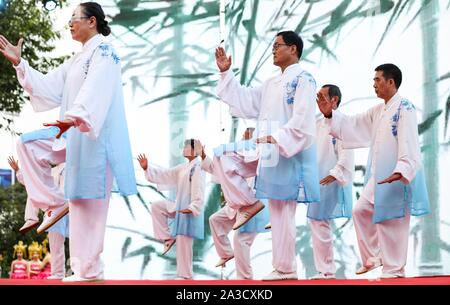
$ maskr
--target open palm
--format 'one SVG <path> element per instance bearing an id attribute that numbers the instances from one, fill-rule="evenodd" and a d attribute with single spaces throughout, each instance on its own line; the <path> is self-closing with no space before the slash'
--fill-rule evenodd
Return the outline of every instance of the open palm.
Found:
<path id="1" fill-rule="evenodd" d="M 143 170 L 147 170 L 148 164 L 148 160 L 146 156 L 144 155 L 146 154 L 139 154 L 137 159 L 138 159 L 139 162 L 141 167 Z"/>
<path id="2" fill-rule="evenodd" d="M 7 59 L 12 63 L 17 66 L 20 62 L 22 45 L 23 45 L 23 39 L 21 38 L 16 46 L 12 45 L 4 36 L 0 35 L 0 51 L 5 57 Z"/>
<path id="3" fill-rule="evenodd" d="M 228 70 L 231 66 L 232 61 L 231 60 L 231 56 L 227 57 L 227 56 L 224 49 L 221 47 L 219 47 L 217 48 L 216 49 L 215 55 L 216 59 L 216 63 L 220 71 L 220 72 L 224 72 Z"/>

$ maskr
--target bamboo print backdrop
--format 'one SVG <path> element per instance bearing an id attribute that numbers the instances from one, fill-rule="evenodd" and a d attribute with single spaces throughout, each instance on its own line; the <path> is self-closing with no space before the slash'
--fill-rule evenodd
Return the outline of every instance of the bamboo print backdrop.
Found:
<path id="1" fill-rule="evenodd" d="M 232 0 L 226 1 L 225 13 L 226 33 L 220 33 L 219 11 L 220 1 L 101 1 L 112 21 L 115 44 L 121 53 L 125 88 L 132 142 L 134 153 L 148 152 L 150 161 L 169 167 L 185 161 L 178 153 L 183 139 L 190 136 L 201 138 L 210 154 L 213 147 L 221 142 L 234 140 L 249 123 L 229 116 L 226 105 L 220 107 L 214 91 L 218 76 L 214 58 L 214 49 L 222 38 L 226 37 L 225 47 L 232 56 L 234 71 L 242 85 L 256 86 L 276 71 L 271 61 L 271 47 L 275 33 L 284 29 L 294 29 L 306 42 L 301 64 L 316 77 L 318 85 L 333 82 L 340 86 L 343 92 L 342 112 L 348 113 L 359 112 L 378 102 L 372 88 L 373 69 L 380 63 L 390 61 L 397 63 L 402 68 L 405 80 L 400 91 L 415 103 L 419 111 L 419 128 L 433 214 L 411 222 L 411 239 L 407 270 L 409 274 L 437 274 L 450 271 L 449 259 L 450 241 L 449 226 L 448 210 L 441 205 L 449 196 L 438 192 L 447 174 L 438 169 L 449 165 L 447 126 L 450 106 L 450 62 L 442 56 L 449 51 L 440 37 L 448 37 L 450 25 L 443 20 L 449 20 L 450 1 L 334 1 L 258 0 L 244 1 Z M 105 260 L 116 264 L 106 271 L 117 277 L 168 278 L 174 277 L 175 255 L 161 256 L 162 244 L 152 238 L 151 203 L 172 194 L 163 194 L 147 183 L 136 162 L 136 168 L 139 178 L 139 195 L 128 198 L 114 197 L 107 231 Z M 217 257 L 213 247 L 207 220 L 220 206 L 220 190 L 217 185 L 208 184 L 205 203 L 205 239 L 195 243 L 195 258 L 194 271 L 199 278 L 218 278 L 221 271 L 213 267 Z M 334 223 L 335 239 L 335 256 L 339 277 L 353 277 L 353 271 L 360 264 L 352 221 L 339 220 Z M 299 205 L 297 215 L 297 248 L 300 277 L 309 277 L 315 272 L 313 262 L 309 228 L 305 220 L 305 207 Z M 252 252 L 256 279 L 270 271 L 271 254 L 270 232 L 258 237 Z M 358 150 L 354 192 L 354 204 L 361 190 L 367 154 L 367 150 Z M 225 270 L 227 276 L 234 276 L 234 263 Z M 126 205 L 114 204 L 123 201 Z"/>

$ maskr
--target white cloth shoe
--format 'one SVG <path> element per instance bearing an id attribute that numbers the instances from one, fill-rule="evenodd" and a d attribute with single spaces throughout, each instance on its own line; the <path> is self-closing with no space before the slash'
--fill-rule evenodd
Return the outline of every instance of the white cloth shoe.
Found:
<path id="1" fill-rule="evenodd" d="M 103 272 L 100 276 L 93 278 L 85 278 L 75 275 L 75 274 L 68 277 L 65 277 L 63 280 L 62 278 L 62 282 L 70 283 L 71 282 L 90 282 L 103 281 L 104 279 Z"/>
<path id="2" fill-rule="evenodd" d="M 216 267 L 225 267 L 226 262 L 227 262 L 235 257 L 233 256 L 226 258 L 220 258 L 219 262 L 216 265 Z"/>
<path id="3" fill-rule="evenodd" d="M 52 276 L 49 276 L 48 275 L 47 280 L 60 280 L 64 279 L 64 276 L 60 276 L 50 275 Z"/>
<path id="4" fill-rule="evenodd" d="M 325 274 L 320 272 L 310 278 L 308 279 L 313 280 L 323 280 L 332 279 L 336 279 L 335 274 Z"/>
<path id="5" fill-rule="evenodd" d="M 192 278 L 177 277 L 176 276 L 175 280 L 192 280 Z"/>
<path id="6" fill-rule="evenodd" d="M 398 278 L 402 278 L 406 277 L 404 275 L 396 274 L 382 273 L 380 277 L 378 278 L 381 279 L 389 279 Z"/>
<path id="7" fill-rule="evenodd" d="M 355 273 L 357 275 L 363 274 L 373 270 L 383 265 L 380 263 L 375 263 L 374 265 L 370 266 L 363 266 L 358 269 Z"/>
<path id="8" fill-rule="evenodd" d="M 29 219 L 28 221 L 27 219 L 25 223 L 19 230 L 20 233 L 24 234 L 28 232 L 33 229 L 39 225 L 39 221 L 37 220 L 33 220 Z"/>
<path id="9" fill-rule="evenodd" d="M 258 213 L 265 207 L 263 203 L 261 201 L 257 201 L 257 202 L 249 206 L 245 206 L 240 208 L 237 213 L 236 217 L 236 221 L 234 225 L 233 226 L 233 230 L 237 230 L 238 229 L 246 223 L 253 217 Z"/>
<path id="10" fill-rule="evenodd" d="M 172 248 L 176 241 L 176 239 L 171 239 L 164 242 L 164 249 L 162 253 L 162 255 L 164 255 Z"/>
<path id="11" fill-rule="evenodd" d="M 263 281 L 273 281 L 292 280 L 298 280 L 298 277 L 296 272 L 288 273 L 283 273 L 276 270 L 273 270 L 270 274 L 266 275 L 262 280 Z"/>
<path id="12" fill-rule="evenodd" d="M 45 212 L 43 221 L 37 230 L 37 233 L 40 234 L 48 229 L 61 219 L 63 217 L 67 214 L 69 213 L 69 203 L 66 201 L 63 205 L 54 209 L 50 209 Z"/>

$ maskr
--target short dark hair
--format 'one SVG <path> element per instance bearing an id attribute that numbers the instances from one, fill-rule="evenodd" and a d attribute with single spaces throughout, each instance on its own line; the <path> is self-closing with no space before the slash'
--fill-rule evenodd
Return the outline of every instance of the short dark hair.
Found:
<path id="1" fill-rule="evenodd" d="M 331 84 L 326 84 L 321 87 L 323 88 L 327 88 L 329 89 L 328 93 L 330 98 L 337 96 L 338 98 L 337 106 L 339 107 L 340 103 L 341 103 L 342 95 L 339 87 L 335 85 Z"/>
<path id="2" fill-rule="evenodd" d="M 186 139 L 184 142 L 184 146 L 190 145 L 193 150 L 195 147 L 195 139 Z"/>
<path id="3" fill-rule="evenodd" d="M 297 53 L 298 59 L 300 59 L 303 51 L 303 41 L 299 35 L 293 31 L 283 31 L 278 33 L 277 32 L 276 36 L 282 36 L 284 42 L 288 45 L 295 45 L 297 49 Z"/>
<path id="4" fill-rule="evenodd" d="M 397 90 L 400 86 L 402 82 L 402 72 L 396 65 L 389 63 L 386 64 L 382 64 L 375 68 L 375 71 L 381 71 L 383 72 L 383 76 L 386 80 L 391 79 L 393 79 Z"/>
<path id="5" fill-rule="evenodd" d="M 107 36 L 111 33 L 111 29 L 108 24 L 108 21 L 105 20 L 105 16 L 104 12 L 102 8 L 98 3 L 94 2 L 83 2 L 85 3 L 80 3 L 80 5 L 83 9 L 84 14 L 88 17 L 95 17 L 96 19 L 97 24 L 96 28 L 98 33 L 102 34 L 103 36 Z"/>
<path id="6" fill-rule="evenodd" d="M 196 139 L 190 138 L 192 139 L 186 139 L 184 142 L 184 147 L 188 146 L 189 145 L 193 151 L 194 151 L 195 155 L 199 155 L 201 151 L 200 141 Z"/>
<path id="7" fill-rule="evenodd" d="M 255 128 L 253 127 L 248 127 L 247 126 L 246 131 L 253 133 L 255 130 Z"/>

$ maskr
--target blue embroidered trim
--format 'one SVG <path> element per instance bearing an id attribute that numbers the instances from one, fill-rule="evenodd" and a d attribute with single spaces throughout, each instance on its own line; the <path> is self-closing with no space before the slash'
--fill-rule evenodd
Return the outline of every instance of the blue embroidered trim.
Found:
<path id="1" fill-rule="evenodd" d="M 396 113 L 392 116 L 391 121 L 391 130 L 394 137 L 396 137 L 398 133 L 398 124 L 400 117 L 400 111 L 402 107 L 409 111 L 415 110 L 415 107 L 410 101 L 406 100 L 402 100 L 400 103 Z"/>
<path id="2" fill-rule="evenodd" d="M 87 76 L 90 64 L 90 59 L 88 59 L 83 65 L 83 71 L 85 75 L 86 76 Z"/>
<path id="3" fill-rule="evenodd" d="M 286 85 L 286 100 L 287 104 L 293 104 L 296 90 L 300 76 L 299 74 L 292 82 L 288 82 Z"/>
<path id="4" fill-rule="evenodd" d="M 110 45 L 104 44 L 100 44 L 98 48 L 102 50 L 101 56 L 106 57 L 111 56 L 111 57 L 115 63 L 116 64 L 120 62 L 120 57 L 115 53 L 114 53 L 113 49 L 108 46 Z"/>
<path id="5" fill-rule="evenodd" d="M 195 165 L 190 169 L 189 178 L 189 182 L 192 182 L 192 178 L 194 174 L 195 170 L 198 165 L 197 163 L 196 165 Z"/>
<path id="6" fill-rule="evenodd" d="M 306 77 L 309 82 L 314 84 L 315 85 L 316 83 L 314 79 L 311 74 L 303 70 L 300 74 L 295 77 L 292 81 L 287 83 L 286 86 L 286 92 L 285 99 L 286 103 L 290 105 L 294 103 L 294 99 L 299 80 L 302 77 Z"/>

